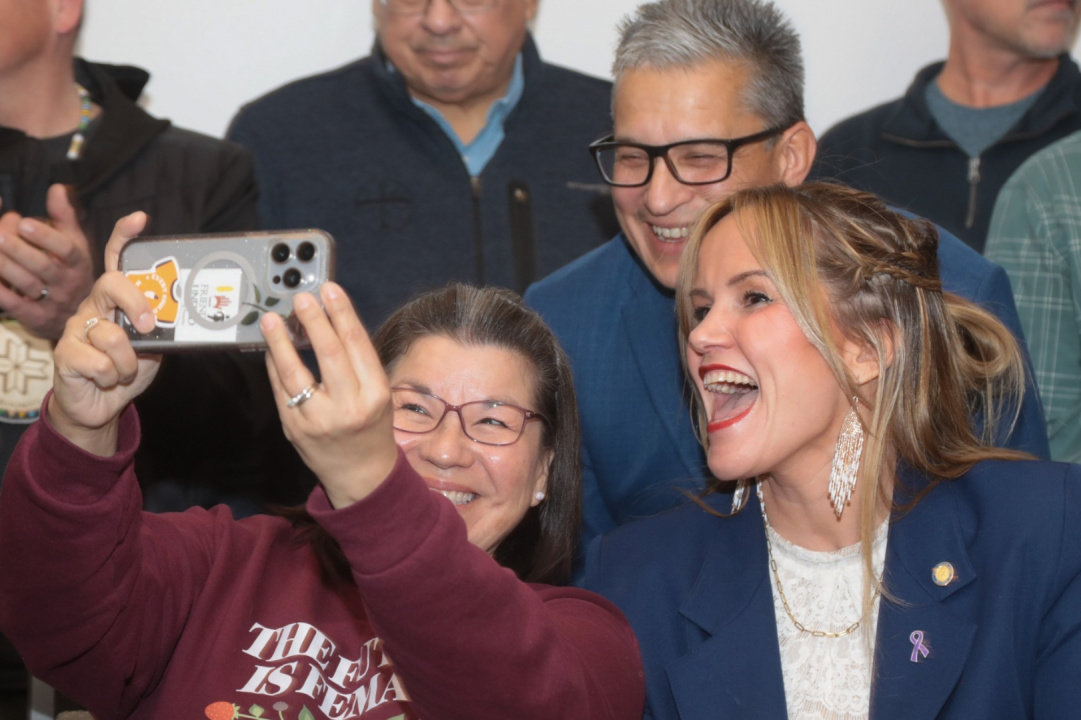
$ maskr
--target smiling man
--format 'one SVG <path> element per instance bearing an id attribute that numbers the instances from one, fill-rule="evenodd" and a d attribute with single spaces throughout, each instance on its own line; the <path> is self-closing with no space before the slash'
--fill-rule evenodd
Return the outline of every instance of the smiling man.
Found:
<path id="1" fill-rule="evenodd" d="M 609 128 L 610 83 L 543 63 L 527 28 L 538 9 L 538 0 L 372 0 L 378 38 L 371 55 L 332 72 L 295 82 L 243 108 L 233 123 L 229 137 L 252 149 L 260 186 L 260 216 L 265 227 L 322 227 L 338 240 L 338 276 L 367 325 L 374 327 L 412 294 L 454 280 L 524 289 L 532 282 L 600 244 L 616 230 L 607 188 L 597 177 L 584 147 Z"/>
<path id="2" fill-rule="evenodd" d="M 706 207 L 740 189 L 777 183 L 794 185 L 804 181 L 814 159 L 817 141 L 803 117 L 803 69 L 798 35 L 774 5 L 763 0 L 662 0 L 643 5 L 623 25 L 614 65 L 613 136 L 592 146 L 600 173 L 610 185 L 622 232 L 608 243 L 531 287 L 525 297 L 553 327 L 573 363 L 583 434 L 583 543 L 621 524 L 686 501 L 685 490 L 697 488 L 708 472 L 692 423 L 677 345 L 673 290 L 687 236 Z M 1019 323 L 1005 273 L 946 233 L 938 250 L 945 288 L 986 305 L 1020 336 Z M 1031 387 L 1018 427 L 1000 431 L 1000 442 L 1048 456 L 1047 440 L 1038 399 Z"/>
<path id="3" fill-rule="evenodd" d="M 892 203 L 933 220 L 982 253 L 995 200 L 1006 179 L 1033 153 L 1081 128 L 1081 71 L 1067 53 L 1076 35 L 1081 9 L 1077 0 L 943 0 L 951 35 L 947 59 L 922 69 L 903 97 L 844 120 L 822 136 L 816 175 L 835 178 L 888 199 Z"/>

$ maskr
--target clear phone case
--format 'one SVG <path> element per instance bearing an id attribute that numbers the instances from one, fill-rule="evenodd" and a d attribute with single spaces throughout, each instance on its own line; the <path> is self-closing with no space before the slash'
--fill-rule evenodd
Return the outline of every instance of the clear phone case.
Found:
<path id="1" fill-rule="evenodd" d="M 150 300 L 157 324 L 150 333 L 138 333 L 119 309 L 115 321 L 127 331 L 134 347 L 141 352 L 169 352 L 220 349 L 258 350 L 266 347 L 257 320 L 269 310 L 285 317 L 295 345 L 305 348 L 307 341 L 291 310 L 294 295 L 301 291 L 316 293 L 323 283 L 333 278 L 335 259 L 334 238 L 319 229 L 136 238 L 120 251 L 120 269 Z"/>

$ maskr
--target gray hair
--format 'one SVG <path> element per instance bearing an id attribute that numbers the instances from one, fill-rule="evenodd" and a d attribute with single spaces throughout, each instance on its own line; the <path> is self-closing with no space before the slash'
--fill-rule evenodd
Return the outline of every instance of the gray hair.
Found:
<path id="1" fill-rule="evenodd" d="M 625 18 L 619 26 L 620 38 L 612 71 L 617 84 L 623 72 L 640 67 L 659 69 L 688 69 L 713 61 L 745 64 L 753 69 L 744 100 L 748 109 L 762 118 L 768 127 L 783 126 L 804 118 L 803 88 L 804 72 L 799 37 L 786 17 L 769 0 L 658 0 L 639 6 L 633 15 Z"/>

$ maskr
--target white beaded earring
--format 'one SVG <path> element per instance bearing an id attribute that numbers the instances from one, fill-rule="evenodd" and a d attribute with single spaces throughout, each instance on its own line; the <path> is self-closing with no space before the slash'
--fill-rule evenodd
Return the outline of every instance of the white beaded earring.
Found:
<path id="1" fill-rule="evenodd" d="M 829 497 L 837 518 L 841 518 L 845 506 L 851 497 L 857 478 L 864 437 L 864 431 L 856 410 L 859 398 L 853 397 L 853 405 L 844 418 L 835 451 L 828 488 Z"/>
<path id="2" fill-rule="evenodd" d="M 543 501 L 546 496 L 544 492 L 542 491 L 537 491 L 535 494 L 535 499 L 538 503 L 542 501 Z"/>

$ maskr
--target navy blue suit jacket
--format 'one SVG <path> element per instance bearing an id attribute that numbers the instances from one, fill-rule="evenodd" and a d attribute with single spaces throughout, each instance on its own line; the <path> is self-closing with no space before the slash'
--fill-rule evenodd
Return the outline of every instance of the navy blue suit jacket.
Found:
<path id="1" fill-rule="evenodd" d="M 687 501 L 680 488 L 701 490 L 709 472 L 693 429 L 689 390 L 685 385 L 679 357 L 673 293 L 656 284 L 620 235 L 530 287 L 524 298 L 550 325 L 571 359 L 582 427 L 583 485 L 583 549 L 591 538 L 634 519 L 649 516 Z"/>
<path id="2" fill-rule="evenodd" d="M 595 536 L 633 519 L 647 516 L 687 501 L 679 488 L 697 489 L 708 475 L 704 453 L 696 441 L 679 355 L 673 293 L 655 283 L 621 234 L 529 288 L 525 300 L 541 314 L 557 335 L 572 363 L 582 424 L 583 458 L 583 547 Z M 944 288 L 990 309 L 1021 339 L 1023 334 L 1006 272 L 942 230 L 939 248 L 940 272 Z M 1000 432 L 1000 444 L 1026 450 L 1044 459 L 1050 456 L 1043 411 L 1030 373 L 1021 417 L 1010 438 Z"/>
<path id="3" fill-rule="evenodd" d="M 896 601 L 880 598 L 870 717 L 915 720 L 934 718 L 1074 718 L 1081 706 L 1081 466 L 1046 462 L 983 462 L 961 478 L 936 487 L 910 511 L 892 518 L 886 554 L 885 585 Z M 610 598 L 626 614 L 640 642 L 647 682 L 647 717 L 656 720 L 787 718 L 776 623 L 789 621 L 775 616 L 764 530 L 757 499 L 752 491 L 747 507 L 735 517 L 719 518 L 694 505 L 622 527 L 590 545 L 584 586 Z M 944 560 L 955 567 L 957 579 L 942 588 L 932 581 L 932 568 Z M 920 629 L 931 655 L 913 660 L 912 632 Z M 724 514 L 730 512 L 731 495 L 712 495 L 706 501 Z M 908 491 L 924 479 L 908 475 Z"/>

